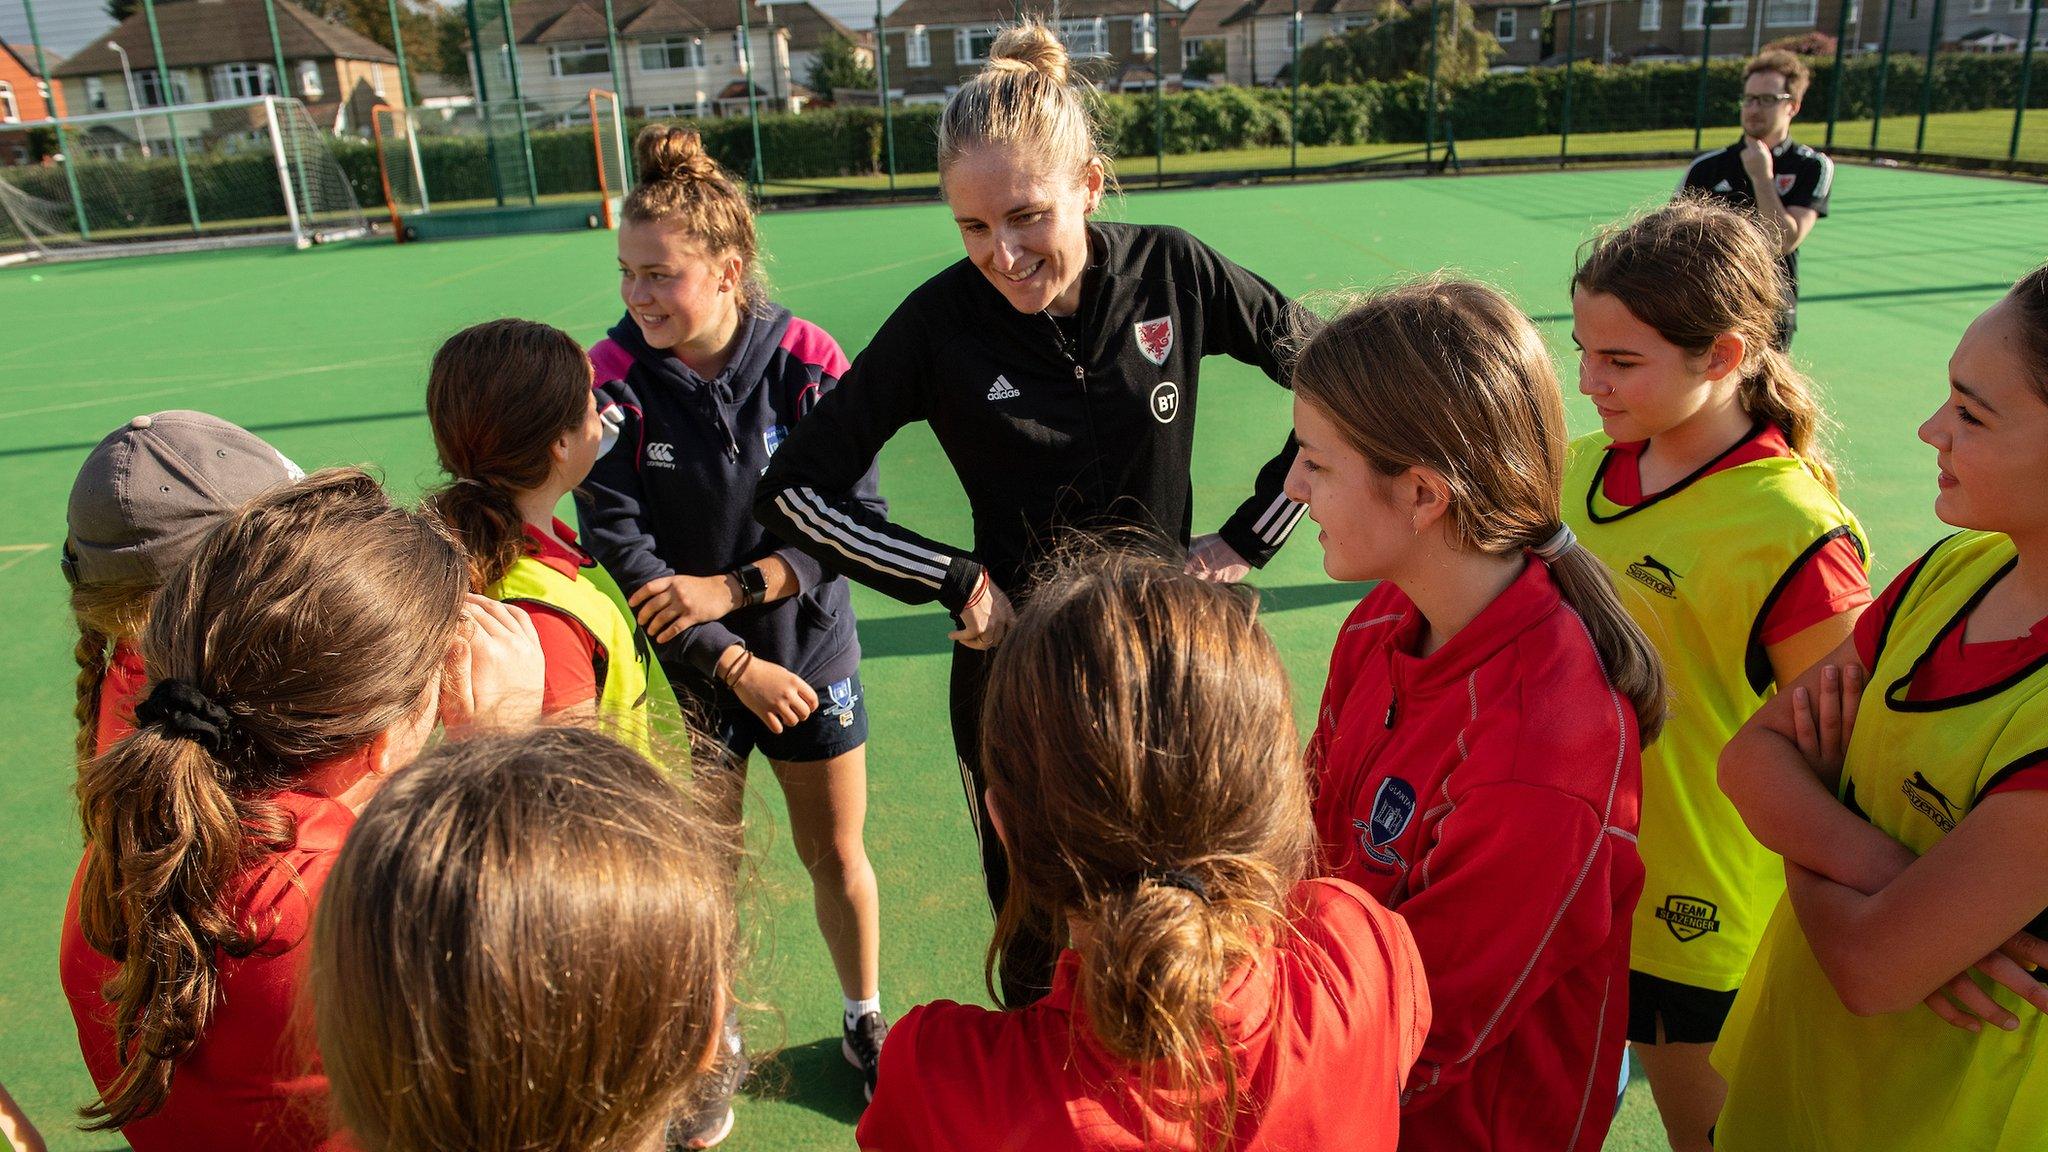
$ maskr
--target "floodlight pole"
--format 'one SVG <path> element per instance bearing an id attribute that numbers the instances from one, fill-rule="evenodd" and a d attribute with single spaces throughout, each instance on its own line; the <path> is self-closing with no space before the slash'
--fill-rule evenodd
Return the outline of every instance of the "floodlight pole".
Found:
<path id="1" fill-rule="evenodd" d="M 1439 0 L 1430 0 L 1429 67 L 1426 91 L 1427 101 L 1425 154 L 1426 165 L 1432 164 L 1436 137 L 1437 113 L 1438 54 Z"/>
<path id="2" fill-rule="evenodd" d="M 1944 4 L 1942 0 L 1934 0 L 1931 16 L 1930 30 L 1925 61 L 1915 148 L 1915 155 L 1923 153 L 1927 120 L 1930 109 L 1934 75 L 1936 50 L 1941 36 Z"/>
<path id="3" fill-rule="evenodd" d="M 176 103 L 155 12 L 154 0 L 141 0 L 152 45 L 160 92 L 165 101 L 165 115 L 185 194 L 190 222 L 195 236 L 202 231 L 186 150 L 171 110 Z"/>
<path id="4" fill-rule="evenodd" d="M 483 125 L 487 162 L 491 175 L 494 197 L 499 207 L 504 207 L 503 178 L 496 156 L 495 134 L 491 122 L 491 104 L 488 88 L 480 29 L 476 8 L 480 0 L 464 0 L 463 8 L 469 26 L 472 45 L 472 59 L 475 76 L 477 105 Z"/>
<path id="5" fill-rule="evenodd" d="M 520 77 L 520 66 L 513 22 L 508 0 L 499 0 L 505 32 L 505 50 L 507 54 L 507 67 L 517 119 L 521 147 L 528 184 L 529 205 L 537 205 L 538 187 L 530 134 Z"/>
<path id="6" fill-rule="evenodd" d="M 877 94 L 884 122 L 884 140 L 887 163 L 888 186 L 892 196 L 896 190 L 896 165 L 893 136 L 893 118 L 888 89 L 888 50 L 882 0 L 876 0 L 875 31 L 877 69 Z"/>
<path id="7" fill-rule="evenodd" d="M 1291 49 L 1290 77 L 1291 81 L 1290 126 L 1290 178 L 1297 174 L 1298 156 L 1300 73 L 1300 52 L 1303 27 L 1300 0 L 1293 0 L 1290 37 Z"/>
<path id="8" fill-rule="evenodd" d="M 55 97 L 58 93 L 57 82 L 52 77 L 36 24 L 32 0 L 22 0 L 45 102 L 45 114 L 53 123 L 68 188 L 79 227 L 81 241 L 91 241 L 90 227 L 74 169 L 75 160 L 69 146 L 68 134 L 57 114 Z"/>
<path id="9" fill-rule="evenodd" d="M 1711 48 L 1711 36 L 1714 24 L 1714 14 L 1715 0 L 1702 0 L 1702 40 L 1698 82 L 1696 88 L 1695 133 L 1693 148 L 1697 152 L 1702 144 L 1710 70 Z M 1768 0 L 1756 0 L 1762 3 Z"/>
<path id="10" fill-rule="evenodd" d="M 1566 164 L 1571 123 L 1574 72 L 1576 59 L 1577 28 L 1576 19 L 1578 0 L 1570 0 L 1568 12 L 1569 18 L 1564 88 L 1561 112 L 1559 162 L 1561 168 Z"/>
<path id="11" fill-rule="evenodd" d="M 1155 187 L 1163 187 L 1164 110 L 1163 105 L 1164 92 L 1163 47 L 1164 42 L 1161 6 L 1160 0 L 1153 0 L 1151 19 L 1153 58 L 1153 68 L 1155 83 L 1154 115 L 1155 127 Z"/>
<path id="12" fill-rule="evenodd" d="M 1833 148 L 1836 127 L 1840 112 L 1845 76 L 1845 45 L 1848 29 L 1848 15 L 1851 4 L 1858 0 L 1838 0 L 1837 46 L 1834 57 L 1829 116 L 1825 135 L 1824 148 Z"/>
<path id="13" fill-rule="evenodd" d="M 629 95 L 624 83 L 624 66 L 621 62 L 615 10 L 613 0 L 604 0 L 603 13 L 606 29 L 608 58 L 613 85 L 614 109 L 623 120 L 623 106 Z M 619 143 L 624 167 L 621 176 L 626 187 L 631 187 L 634 182 L 633 164 L 630 143 L 621 139 Z"/>
<path id="14" fill-rule="evenodd" d="M 745 56 L 744 78 L 753 142 L 753 159 L 750 172 L 757 199 L 763 194 L 765 179 L 760 130 L 759 115 L 754 77 L 755 54 L 752 48 L 750 20 L 748 9 L 751 0 L 737 0 L 741 24 L 742 43 Z"/>
<path id="15" fill-rule="evenodd" d="M 1878 146 L 1880 128 L 1885 109 L 1890 53 L 1896 4 L 1896 0 L 1886 0 L 1886 8 L 1873 109 L 1873 116 L 1869 148 L 1875 151 Z"/>

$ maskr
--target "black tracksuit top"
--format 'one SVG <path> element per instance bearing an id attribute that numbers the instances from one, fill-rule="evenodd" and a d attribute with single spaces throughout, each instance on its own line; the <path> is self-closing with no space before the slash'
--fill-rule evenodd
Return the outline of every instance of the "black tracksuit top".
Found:
<path id="1" fill-rule="evenodd" d="M 1064 530 L 1135 526 L 1185 547 L 1191 537 L 1191 467 L 1200 362 L 1206 355 L 1230 355 L 1287 385 L 1282 349 L 1314 320 L 1279 291 L 1177 228 L 1091 222 L 1090 263 L 1074 322 L 1018 312 L 971 262 L 963 259 L 921 285 L 898 307 L 832 391 L 792 431 L 760 481 L 755 511 L 761 522 L 829 567 L 910 604 L 937 601 L 957 614 L 986 568 L 998 586 L 1014 593 Z M 893 523 L 854 494 L 882 447 L 901 426 L 928 421 L 966 491 L 975 528 L 972 551 L 928 539 Z M 1291 437 L 1260 471 L 1252 494 L 1222 526 L 1221 535 L 1247 562 L 1261 566 L 1277 551 L 1305 509 L 1280 491 L 1296 450 Z"/>

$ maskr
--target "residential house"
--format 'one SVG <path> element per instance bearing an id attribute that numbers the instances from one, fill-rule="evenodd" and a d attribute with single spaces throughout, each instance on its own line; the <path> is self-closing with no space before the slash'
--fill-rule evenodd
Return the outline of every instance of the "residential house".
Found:
<path id="1" fill-rule="evenodd" d="M 2027 35 L 2029 19 L 2029 0 L 1942 0 L 1939 50 L 1948 49 L 1983 52 L 2018 51 Z M 1895 0 L 1892 51 L 1925 54 L 1935 14 L 1935 0 Z M 1872 7 L 1878 10 L 1868 42 L 1874 50 L 1882 36 L 1883 0 L 1873 0 Z M 2036 29 L 2035 50 L 2048 49 L 2048 15 L 2044 15 Z"/>
<path id="2" fill-rule="evenodd" d="M 620 53 L 618 81 L 622 103 L 631 113 L 657 117 L 721 115 L 747 111 L 748 50 L 751 46 L 755 103 L 764 111 L 798 111 L 813 98 L 805 80 L 826 37 L 837 34 L 859 44 L 863 37 L 805 0 L 751 0 L 743 30 L 737 5 L 723 0 L 615 0 L 613 10 Z M 530 102 L 570 108 L 593 87 L 612 88 L 614 83 L 601 0 L 524 0 L 511 6 L 523 96 Z M 487 96 L 493 101 L 510 97 L 486 76 Z"/>
<path id="3" fill-rule="evenodd" d="M 1503 50 L 1491 63 L 1495 71 L 1519 71 L 1538 64 L 1546 55 L 1542 24 L 1547 0 L 1475 0 L 1471 3 L 1475 25 L 1479 30 L 1492 34 Z"/>
<path id="4" fill-rule="evenodd" d="M 29 164 L 35 159 L 25 123 L 50 118 L 54 104 L 55 115 L 65 115 L 65 106 L 61 90 L 53 91 L 45 84 L 37 67 L 34 49 L 28 46 L 14 46 L 0 39 L 0 166 Z M 59 63 L 56 57 L 45 57 L 52 69 Z"/>
<path id="5" fill-rule="evenodd" d="M 1706 29 L 1707 0 L 1554 0 L 1549 6 L 1554 31 L 1552 54 L 1546 63 L 1562 62 L 1569 36 L 1576 59 L 1597 62 L 1697 60 L 1703 48 L 1713 57 L 1746 57 L 1771 41 L 1817 31 L 1833 35 L 1847 2 L 1850 45 L 1874 40 L 1881 33 L 1882 3 L 1865 5 L 1859 0 L 1717 0 L 1712 6 L 1712 28 Z M 1902 5 L 1927 0 L 1896 0 Z"/>
<path id="6" fill-rule="evenodd" d="M 883 21 L 891 96 L 907 103 L 938 103 L 984 65 L 1000 26 L 1039 9 L 998 0 L 905 0 Z M 1183 57 L 1179 31 L 1186 14 L 1174 0 L 1065 0 L 1052 23 L 1083 75 L 1108 91 L 1151 89 L 1157 52 L 1167 86 L 1180 84 Z"/>
<path id="7" fill-rule="evenodd" d="M 288 74 L 283 85 L 277 81 L 273 46 L 263 0 L 187 0 L 159 5 L 155 11 L 168 74 L 159 75 L 146 18 L 139 12 L 53 70 L 72 114 L 147 110 L 177 104 L 283 94 L 301 100 L 315 125 L 335 133 L 367 131 L 371 109 L 380 102 L 400 107 L 404 102 L 393 53 L 362 34 L 313 14 L 290 0 L 275 0 L 277 31 Z M 140 115 L 95 126 L 85 143 L 87 153 L 120 154 L 144 141 L 165 141 L 170 127 L 163 117 Z M 181 119 L 180 134 L 199 130 L 202 125 Z"/>
<path id="8" fill-rule="evenodd" d="M 1233 6 L 1228 0 L 1199 0 L 1189 19 L 1186 36 L 1211 43 L 1220 40 L 1224 46 L 1225 72 L 1221 78 L 1235 84 L 1263 85 L 1286 82 L 1295 52 L 1292 36 L 1297 10 L 1295 0 L 1241 0 Z M 1299 41 L 1302 47 L 1374 23 L 1383 0 L 1299 0 Z"/>

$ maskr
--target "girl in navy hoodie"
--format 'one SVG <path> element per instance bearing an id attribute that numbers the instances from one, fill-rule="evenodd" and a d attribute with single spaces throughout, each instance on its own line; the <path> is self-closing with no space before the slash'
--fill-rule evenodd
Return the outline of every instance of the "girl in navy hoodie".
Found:
<path id="1" fill-rule="evenodd" d="M 625 316 L 591 352 L 600 409 L 617 438 L 599 458 L 577 500 L 586 542 L 621 587 L 686 709 L 727 753 L 737 776 L 757 747 L 770 762 L 785 793 L 794 843 L 812 877 L 817 917 L 843 990 L 843 1052 L 872 1086 L 886 1023 L 879 1006 L 877 897 L 874 876 L 864 848 L 866 714 L 858 672 L 859 646 L 846 582 L 766 533 L 751 516 L 756 483 L 783 436 L 843 374 L 848 361 L 830 335 L 766 298 L 756 273 L 758 248 L 750 207 L 735 181 L 704 152 L 697 132 L 654 124 L 634 143 L 640 181 L 627 198 L 617 245 Z M 695 1147 L 715 1143 L 730 1125 L 726 1099 L 709 1100 L 687 1137 Z M 872 467 L 860 484 L 860 498 L 881 513 L 884 508 Z M 728 1097 L 745 1062 L 735 1057 L 723 1082 Z M 735 822 L 740 788 L 729 790 Z"/>

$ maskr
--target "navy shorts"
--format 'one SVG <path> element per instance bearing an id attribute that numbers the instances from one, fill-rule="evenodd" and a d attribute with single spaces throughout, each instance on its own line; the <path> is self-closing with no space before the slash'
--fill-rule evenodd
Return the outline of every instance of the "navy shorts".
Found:
<path id="1" fill-rule="evenodd" d="M 1662 1024 L 1662 1043 L 1711 1043 L 1718 1039 L 1723 1024 L 1737 996 L 1737 990 L 1717 991 L 1666 980 L 1632 969 L 1629 984 L 1630 999 L 1627 1038 L 1632 1043 L 1655 1044 L 1659 1042 L 1659 1025 Z"/>
<path id="2" fill-rule="evenodd" d="M 688 687 L 678 680 L 677 690 L 692 697 L 683 703 L 710 738 L 723 747 L 736 763 L 743 764 L 756 748 L 768 759 L 780 762 L 812 762 L 830 759 L 864 745 L 868 737 L 868 718 L 861 679 L 857 672 L 840 681 L 811 685 L 818 696 L 818 706 L 802 723 L 775 734 L 724 685 L 693 677 Z"/>

